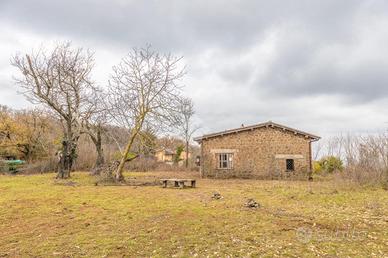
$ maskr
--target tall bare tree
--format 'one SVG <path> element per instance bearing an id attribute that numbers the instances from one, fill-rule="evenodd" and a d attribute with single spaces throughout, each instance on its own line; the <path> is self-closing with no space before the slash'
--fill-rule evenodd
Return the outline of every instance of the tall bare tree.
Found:
<path id="1" fill-rule="evenodd" d="M 185 142 L 185 165 L 186 169 L 188 167 L 189 157 L 189 152 L 190 142 L 193 135 L 199 128 L 198 126 L 194 124 L 193 119 L 194 113 L 195 115 L 194 105 L 191 99 L 189 98 L 185 98 L 181 100 L 179 112 L 180 114 L 178 123 L 177 123 L 179 131 Z"/>
<path id="2" fill-rule="evenodd" d="M 165 125 L 175 121 L 175 117 L 178 111 L 181 98 L 181 87 L 179 83 L 185 73 L 183 68 L 180 64 L 182 57 L 175 57 L 170 54 L 159 54 L 149 46 L 141 49 L 133 49 L 117 66 L 113 67 L 112 79 L 109 86 L 109 107 L 110 116 L 115 123 L 127 128 L 129 132 L 128 142 L 122 153 L 122 157 L 115 173 L 115 181 L 124 181 L 123 170 L 125 164 L 129 158 L 129 154 L 135 140 L 145 126 L 155 128 Z"/>
<path id="3" fill-rule="evenodd" d="M 93 53 L 81 48 L 73 48 L 70 42 L 57 44 L 51 51 L 43 48 L 36 52 L 24 55 L 18 54 L 12 58 L 11 63 L 21 72 L 21 76 L 15 78 L 16 82 L 24 89 L 25 96 L 33 103 L 38 104 L 42 104 L 55 114 L 60 120 L 63 126 L 63 137 L 57 178 L 69 178 L 72 167 L 77 155 L 76 151 L 77 147 L 77 143 L 81 132 L 83 118 L 90 110 L 88 99 L 94 88 L 90 78 L 90 74 L 94 65 Z"/>

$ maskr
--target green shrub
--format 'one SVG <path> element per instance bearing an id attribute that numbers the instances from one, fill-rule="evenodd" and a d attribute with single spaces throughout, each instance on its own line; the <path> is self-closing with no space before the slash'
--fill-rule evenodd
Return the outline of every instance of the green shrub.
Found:
<path id="1" fill-rule="evenodd" d="M 321 173 L 323 169 L 322 168 L 322 167 L 319 161 L 313 161 L 313 172 L 314 174 L 319 173 Z"/>
<path id="2" fill-rule="evenodd" d="M 181 154 L 184 150 L 184 148 L 181 144 L 180 146 L 178 146 L 176 150 L 176 154 L 174 156 L 174 163 L 179 163 L 179 161 L 183 160 L 180 158 Z"/>
<path id="3" fill-rule="evenodd" d="M 326 156 L 328 157 L 324 157 L 318 161 L 319 166 L 321 167 L 321 171 L 327 172 L 328 173 L 332 173 L 336 171 L 342 171 L 344 167 L 343 168 L 343 163 L 341 159 L 339 157 L 331 156 Z"/>

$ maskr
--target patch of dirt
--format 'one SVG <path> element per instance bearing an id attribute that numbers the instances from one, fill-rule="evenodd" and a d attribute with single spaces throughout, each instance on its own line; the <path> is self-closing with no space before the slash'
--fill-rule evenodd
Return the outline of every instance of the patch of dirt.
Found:
<path id="1" fill-rule="evenodd" d="M 162 184 L 158 181 L 157 180 L 153 181 L 137 181 L 139 180 L 134 181 L 130 180 L 132 181 L 128 181 L 127 180 L 126 185 L 135 186 L 158 186 Z"/>
<path id="2" fill-rule="evenodd" d="M 69 186 L 73 186 L 74 187 L 80 185 L 76 182 L 72 181 L 55 181 L 54 184 L 57 185 Z"/>
<path id="3" fill-rule="evenodd" d="M 95 185 L 98 186 L 98 185 L 105 186 L 133 186 L 137 187 L 144 186 L 159 186 L 162 184 L 157 180 L 152 181 L 136 180 L 125 180 L 127 181 L 117 183 L 113 181 L 100 182 L 96 182 Z"/>

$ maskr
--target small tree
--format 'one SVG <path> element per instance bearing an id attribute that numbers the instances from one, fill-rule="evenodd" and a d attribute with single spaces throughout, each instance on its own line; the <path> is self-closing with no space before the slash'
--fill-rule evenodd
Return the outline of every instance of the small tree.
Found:
<path id="1" fill-rule="evenodd" d="M 56 148 L 55 143 L 56 136 L 58 133 L 58 126 L 56 122 L 52 117 L 38 109 L 34 110 L 15 110 L 0 106 L 0 155 L 9 155 L 19 157 L 29 162 L 46 157 L 54 152 Z"/>
<path id="2" fill-rule="evenodd" d="M 49 117 L 45 115 L 39 110 L 24 110 L 15 112 L 15 123 L 19 124 L 20 128 L 22 128 L 18 137 L 18 149 L 23 155 L 25 159 L 29 162 L 48 154 L 49 145 L 48 132 L 54 129 Z"/>
<path id="3" fill-rule="evenodd" d="M 181 160 L 181 155 L 184 149 L 184 147 L 180 145 L 180 147 L 179 145 L 176 149 L 176 152 L 174 156 L 174 163 L 178 164 L 182 159 Z"/>
<path id="4" fill-rule="evenodd" d="M 77 144 L 81 131 L 83 118 L 89 110 L 89 96 L 94 90 L 90 77 L 90 74 L 94 65 L 93 53 L 86 51 L 81 48 L 73 48 L 70 43 L 61 43 L 56 45 L 52 51 L 44 49 L 24 55 L 18 54 L 12 58 L 12 65 L 16 67 L 22 75 L 14 80 L 24 89 L 24 94 L 32 103 L 44 105 L 49 110 L 54 113 L 61 122 L 63 127 L 63 137 L 57 178 L 69 178 L 73 164 L 77 156 L 76 152 Z"/>
<path id="5" fill-rule="evenodd" d="M 170 54 L 163 55 L 153 50 L 149 47 L 138 49 L 133 49 L 117 66 L 113 67 L 112 79 L 109 85 L 109 110 L 111 119 L 116 123 L 121 125 L 127 128 L 129 132 L 128 142 L 122 153 L 120 162 L 115 173 L 115 181 L 124 181 L 123 169 L 134 142 L 144 127 L 160 128 L 164 125 L 171 124 L 175 119 L 181 98 L 180 91 L 181 87 L 177 84 L 184 75 L 184 69 L 179 64 L 181 57 L 175 57 Z"/>
<path id="6" fill-rule="evenodd" d="M 7 107 L 0 105 L 0 155 L 13 155 L 17 156 L 19 153 L 18 147 L 22 144 L 25 142 L 20 138 L 25 134 L 23 133 L 27 128 L 19 123 L 15 119 L 15 112 Z"/>
<path id="7" fill-rule="evenodd" d="M 192 136 L 199 127 L 193 124 L 193 117 L 195 113 L 194 109 L 194 105 L 191 99 L 187 98 L 183 98 L 181 102 L 179 108 L 179 115 L 180 113 L 178 124 L 178 129 L 185 142 L 185 167 L 187 168 L 188 166 L 190 141 L 191 141 Z"/>

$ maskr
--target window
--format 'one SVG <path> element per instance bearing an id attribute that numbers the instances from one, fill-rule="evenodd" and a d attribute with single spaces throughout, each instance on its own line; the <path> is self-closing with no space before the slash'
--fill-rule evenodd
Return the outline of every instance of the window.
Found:
<path id="1" fill-rule="evenodd" d="M 286 170 L 289 171 L 294 171 L 295 169 L 294 163 L 294 159 L 286 159 Z"/>
<path id="2" fill-rule="evenodd" d="M 222 154 L 218 154 L 218 169 L 232 169 L 233 167 L 233 154 L 231 153 L 220 153 Z"/>

